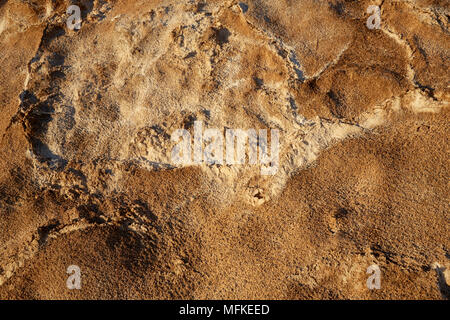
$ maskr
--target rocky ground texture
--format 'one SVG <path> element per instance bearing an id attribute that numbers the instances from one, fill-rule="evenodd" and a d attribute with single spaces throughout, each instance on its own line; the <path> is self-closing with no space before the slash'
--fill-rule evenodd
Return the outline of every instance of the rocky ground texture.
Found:
<path id="1" fill-rule="evenodd" d="M 385 1 L 245 0 L 116 0 L 112 1 L 0 0 L 0 135 L 0 298 L 9 299 L 448 299 L 450 295 L 449 113 L 450 91 L 450 5 L 447 0 Z M 205 128 L 279 129 L 280 135 L 279 168 L 275 175 L 263 176 L 258 165 L 173 165 L 171 133 L 181 128 L 192 132 L 195 121 L 202 121 Z M 381 289 L 370 291 L 366 284 L 368 266 L 375 264 L 381 269 Z M 69 290 L 66 285 L 69 265 L 80 266 L 82 289 Z M 67 25 L 69 5 L 81 7 L 81 30 L 70 30 Z M 380 29 L 367 28 L 370 4 L 381 8 Z"/>

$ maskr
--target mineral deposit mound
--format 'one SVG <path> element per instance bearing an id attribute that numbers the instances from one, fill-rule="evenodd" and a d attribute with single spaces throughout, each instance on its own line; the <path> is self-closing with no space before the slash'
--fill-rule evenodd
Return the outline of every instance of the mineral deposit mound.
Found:
<path id="1" fill-rule="evenodd" d="M 450 295 L 449 113 L 450 93 L 450 4 L 448 0 L 329 0 L 135 0 L 0 0 L 0 169 L 0 299 L 448 299 Z"/>

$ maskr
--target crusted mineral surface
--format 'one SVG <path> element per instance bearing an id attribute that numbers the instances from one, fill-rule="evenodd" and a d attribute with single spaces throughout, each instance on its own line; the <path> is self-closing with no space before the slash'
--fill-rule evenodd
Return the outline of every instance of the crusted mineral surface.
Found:
<path id="1" fill-rule="evenodd" d="M 7 299 L 448 299 L 450 295 L 449 187 L 450 5 L 447 0 L 386 1 L 246 0 L 166 0 L 62 1 L 0 0 L 0 168 L 0 298 Z M 199 123 L 203 130 L 217 129 L 224 138 L 228 129 L 266 130 L 271 144 L 270 132 L 279 132 L 278 164 L 273 174 L 263 174 L 259 163 L 174 163 L 172 153 L 174 146 L 173 133 L 182 128 L 194 138 Z M 78 266 L 81 273 L 81 289 L 68 288 L 68 266 Z M 367 268 L 375 265 L 381 272 L 381 287 L 369 288 Z M 71 4 L 80 7 L 81 28 L 70 28 Z M 371 15 L 370 6 L 379 7 L 380 26 L 370 26 Z"/>

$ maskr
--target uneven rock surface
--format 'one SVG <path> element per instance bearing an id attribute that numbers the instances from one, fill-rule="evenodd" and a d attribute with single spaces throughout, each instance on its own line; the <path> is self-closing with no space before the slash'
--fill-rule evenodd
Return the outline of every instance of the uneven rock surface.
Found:
<path id="1" fill-rule="evenodd" d="M 140 0 L 88 1 L 0 0 L 0 136 L 0 299 L 418 299 L 448 299 L 450 295 L 449 187 L 450 5 L 447 0 L 390 1 L 242 0 Z M 279 131 L 279 162 L 275 174 L 263 175 L 260 164 L 174 164 L 171 154 L 175 142 L 170 138 L 177 129 L 184 129 L 193 135 L 198 122 L 205 128 Z M 73 264 L 81 269 L 81 289 L 67 288 L 67 268 Z M 377 264 L 381 272 L 381 288 L 369 290 L 367 267 Z M 67 25 L 69 5 L 81 7 L 81 28 L 72 30 Z M 381 28 L 368 28 L 369 5 L 380 6 Z"/>

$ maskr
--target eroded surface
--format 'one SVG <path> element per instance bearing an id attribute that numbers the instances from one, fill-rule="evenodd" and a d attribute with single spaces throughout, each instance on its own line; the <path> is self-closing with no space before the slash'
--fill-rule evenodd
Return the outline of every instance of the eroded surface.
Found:
<path id="1" fill-rule="evenodd" d="M 80 1 L 84 24 L 79 32 L 66 28 L 68 1 L 9 1 L 0 3 L 1 82 L 2 132 L 0 198 L 0 297 L 11 298 L 315 298 L 448 298 L 448 259 L 449 255 L 448 126 L 450 43 L 448 24 L 450 9 L 446 1 L 378 1 L 382 14 L 381 30 L 369 30 L 366 26 L 368 1 L 251 1 Z M 192 132 L 194 121 L 202 121 L 206 128 L 278 129 L 280 133 L 280 167 L 274 176 L 261 176 L 259 165 L 174 166 L 170 158 L 172 132 L 183 127 Z M 65 286 L 67 265 L 78 264 L 84 273 L 82 290 L 68 290 Z M 382 290 L 367 290 L 365 269 L 375 263 L 383 271 Z"/>

